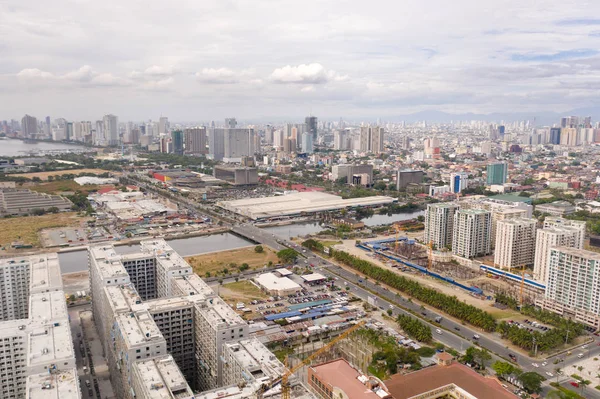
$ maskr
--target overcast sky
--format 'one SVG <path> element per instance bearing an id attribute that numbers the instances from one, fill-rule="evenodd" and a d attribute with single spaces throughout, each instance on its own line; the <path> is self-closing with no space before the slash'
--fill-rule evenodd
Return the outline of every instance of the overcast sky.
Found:
<path id="1" fill-rule="evenodd" d="M 118 115 L 120 120 L 156 120 L 161 114 L 180 121 L 218 120 L 231 115 L 243 120 L 264 119 L 293 120 L 311 113 L 323 118 L 374 118 L 426 110 L 439 110 L 453 113 L 470 112 L 561 111 L 600 104 L 600 1 L 536 0 L 347 0 L 159 0 L 0 0 L 0 119 L 20 118 L 25 114 L 94 121 L 109 112 Z"/>

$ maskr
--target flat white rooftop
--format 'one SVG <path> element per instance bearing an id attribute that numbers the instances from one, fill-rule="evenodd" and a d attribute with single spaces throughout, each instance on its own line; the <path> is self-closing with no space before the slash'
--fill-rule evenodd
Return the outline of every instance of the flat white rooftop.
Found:
<path id="1" fill-rule="evenodd" d="M 45 372 L 27 377 L 27 399 L 77 399 L 81 398 L 81 394 L 77 374 L 75 369 L 62 370 L 52 374 Z"/>
<path id="2" fill-rule="evenodd" d="M 225 344 L 231 352 L 238 363 L 252 376 L 256 379 L 266 378 L 273 379 L 280 377 L 286 370 L 285 366 L 280 362 L 274 354 L 270 352 L 266 346 L 256 339 L 250 339 L 232 343 Z"/>
<path id="3" fill-rule="evenodd" d="M 206 298 L 213 297 L 216 295 L 210 286 L 203 281 L 199 276 L 195 274 L 190 274 L 192 275 L 174 277 L 172 281 L 173 286 L 177 286 L 185 295 L 192 296 L 196 296 Z"/>
<path id="4" fill-rule="evenodd" d="M 147 399 L 193 399 L 194 395 L 177 365 L 172 357 L 170 355 L 162 357 L 134 363 L 134 368 L 140 377 L 143 392 L 136 392 L 136 397 Z"/>
<path id="5" fill-rule="evenodd" d="M 190 274 L 192 270 L 191 267 L 165 240 L 160 239 L 158 240 L 149 240 L 140 242 L 141 248 L 143 253 L 151 254 L 156 257 L 158 262 L 162 265 L 164 269 L 169 271 L 176 270 L 187 270 Z"/>
<path id="6" fill-rule="evenodd" d="M 150 342 L 163 339 L 161 332 L 148 311 L 140 311 L 142 312 L 120 314 L 116 316 L 116 321 L 125 340 L 128 344 L 127 347 L 131 348 L 137 345 L 141 345 Z"/>
<path id="7" fill-rule="evenodd" d="M 304 281 L 308 282 L 312 282 L 321 281 L 326 279 L 326 277 L 319 273 L 314 273 L 310 274 L 304 275 L 301 276 Z"/>
<path id="8" fill-rule="evenodd" d="M 49 325 L 30 328 L 29 341 L 28 366 L 56 364 L 62 366 L 65 361 L 70 361 L 74 364 L 74 354 L 70 328 L 67 320 L 60 322 L 55 322 Z"/>
<path id="9" fill-rule="evenodd" d="M 281 268 L 274 270 L 277 272 L 282 276 L 285 277 L 290 275 L 293 274 L 291 271 L 285 268 Z"/>
<path id="10" fill-rule="evenodd" d="M 343 199 L 339 196 L 320 192 L 305 192 L 281 196 L 267 197 L 218 202 L 217 205 L 228 210 L 248 217 L 255 220 L 287 215 L 294 215 L 302 213 L 310 213 L 361 206 L 377 206 L 391 203 L 395 201 L 395 198 L 384 196 L 376 196 L 360 198 Z"/>
<path id="11" fill-rule="evenodd" d="M 270 291 L 293 290 L 301 291 L 302 289 L 300 285 L 286 277 L 279 277 L 272 273 L 265 273 L 255 277 L 255 281 L 261 286 Z"/>
<path id="12" fill-rule="evenodd" d="M 242 325 L 246 326 L 247 324 L 236 312 L 219 297 L 215 297 L 207 300 L 204 304 L 197 303 L 197 307 L 203 316 L 208 320 L 210 324 L 216 327 L 229 327 Z"/>
<path id="13" fill-rule="evenodd" d="M 99 273 L 103 280 L 109 280 L 116 279 L 120 282 L 129 282 L 129 277 L 125 269 L 122 264 L 121 257 L 115 250 L 113 245 L 107 245 L 105 244 L 100 246 L 91 246 L 89 249 L 89 253 L 92 259 L 95 263 Z"/>

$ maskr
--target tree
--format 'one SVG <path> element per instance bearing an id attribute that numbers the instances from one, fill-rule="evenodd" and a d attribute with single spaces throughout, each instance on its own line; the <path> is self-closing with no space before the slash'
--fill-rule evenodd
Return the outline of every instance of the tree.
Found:
<path id="1" fill-rule="evenodd" d="M 264 251 L 264 249 L 262 245 L 257 245 L 256 247 L 255 245 L 254 251 L 257 253 L 263 253 Z"/>
<path id="2" fill-rule="evenodd" d="M 219 279 L 218 282 L 221 286 L 223 283 L 223 279 Z"/>
<path id="3" fill-rule="evenodd" d="M 419 215 L 417 218 L 417 221 L 422 223 L 423 222 L 425 221 L 425 217 L 423 215 Z"/>
<path id="4" fill-rule="evenodd" d="M 543 376 L 535 372 L 525 372 L 518 377 L 519 381 L 523 384 L 523 388 L 530 393 L 539 393 L 541 390 L 541 383 L 546 380 Z"/>
<path id="5" fill-rule="evenodd" d="M 514 373 L 518 370 L 513 364 L 507 362 L 497 361 L 492 365 L 492 368 L 497 375 L 500 376 L 507 376 Z"/>
<path id="6" fill-rule="evenodd" d="M 277 256 L 281 262 L 286 263 L 290 263 L 294 262 L 299 254 L 294 250 L 290 248 L 286 248 L 277 252 Z"/>

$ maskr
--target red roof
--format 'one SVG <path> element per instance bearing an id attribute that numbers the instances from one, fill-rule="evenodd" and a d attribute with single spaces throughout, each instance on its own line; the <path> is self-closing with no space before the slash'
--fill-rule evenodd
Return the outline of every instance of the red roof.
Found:
<path id="1" fill-rule="evenodd" d="M 113 192 L 117 193 L 120 192 L 113 187 L 114 186 L 108 186 L 110 187 L 105 187 L 101 188 L 96 192 L 99 194 L 105 194 Z"/>

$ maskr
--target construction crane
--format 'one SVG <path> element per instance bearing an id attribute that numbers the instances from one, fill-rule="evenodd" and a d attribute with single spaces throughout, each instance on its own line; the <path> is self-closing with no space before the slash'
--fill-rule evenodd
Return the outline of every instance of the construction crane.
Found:
<path id="1" fill-rule="evenodd" d="M 524 282 L 525 268 L 525 264 L 523 264 L 521 274 L 522 280 L 521 278 L 520 291 L 520 305 L 522 308 L 523 302 Z"/>
<path id="2" fill-rule="evenodd" d="M 397 224 L 393 224 L 393 226 L 396 232 L 395 237 L 395 253 L 398 254 L 399 237 L 401 229 Z"/>
<path id="3" fill-rule="evenodd" d="M 431 239 L 427 245 L 428 249 L 428 263 L 427 270 L 431 270 L 432 268 L 433 250 L 433 242 Z"/>
<path id="4" fill-rule="evenodd" d="M 289 378 L 303 367 L 310 364 L 315 359 L 330 349 L 334 345 L 346 338 L 352 333 L 363 326 L 367 322 L 361 321 L 349 328 L 341 334 L 332 340 L 326 345 L 324 346 L 295 366 L 289 369 L 284 375 L 279 378 L 274 380 L 269 383 L 263 384 L 257 393 L 257 399 L 263 399 L 263 394 L 277 385 L 281 382 L 282 399 L 291 399 L 290 393 Z"/>

